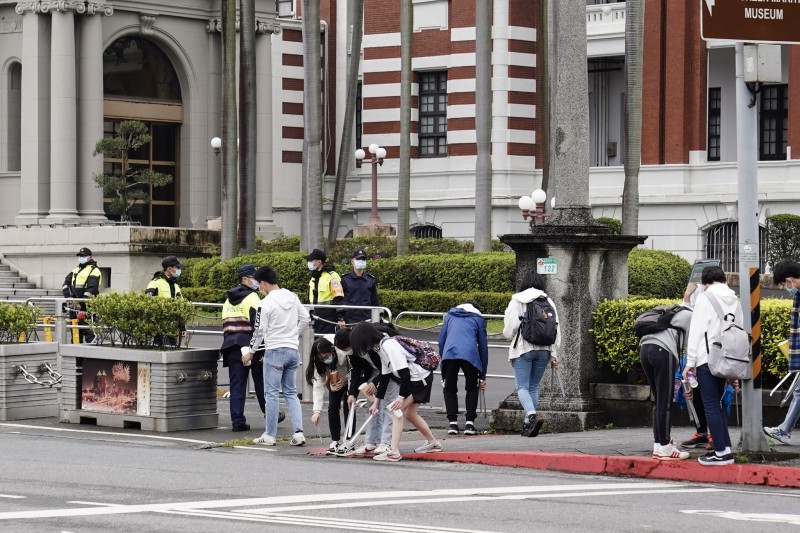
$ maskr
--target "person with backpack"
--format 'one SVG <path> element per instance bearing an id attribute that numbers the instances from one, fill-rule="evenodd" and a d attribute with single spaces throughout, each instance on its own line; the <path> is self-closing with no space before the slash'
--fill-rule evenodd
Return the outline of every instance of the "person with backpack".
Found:
<path id="1" fill-rule="evenodd" d="M 790 260 L 782 260 L 776 264 L 773 273 L 773 280 L 778 286 L 782 286 L 792 295 L 793 303 L 790 317 L 789 358 L 789 372 L 800 372 L 800 290 L 800 263 Z M 788 445 L 792 444 L 792 430 L 800 417 L 800 386 L 794 389 L 793 397 L 785 418 L 781 424 L 775 427 L 764 427 L 763 431 L 771 441 L 775 441 Z"/>
<path id="2" fill-rule="evenodd" d="M 479 391 L 485 389 L 488 360 L 488 349 L 486 324 L 477 303 L 470 301 L 453 308 L 445 315 L 438 342 L 442 358 L 442 378 L 444 383 L 443 394 L 449 425 L 448 434 L 455 435 L 459 434 L 458 421 L 458 390 L 457 383 L 459 371 L 464 373 L 466 394 L 465 403 L 466 412 L 464 431 L 464 435 L 476 435 L 475 423 Z"/>
<path id="3" fill-rule="evenodd" d="M 685 307 L 678 305 L 655 309 L 662 312 L 660 316 L 649 324 L 649 330 L 640 326 L 638 333 L 642 333 L 640 343 L 640 360 L 653 396 L 653 431 L 654 441 L 652 457 L 663 461 L 688 459 L 689 453 L 678 449 L 671 440 L 670 410 L 674 393 L 674 378 L 675 368 L 679 365 L 682 348 L 686 340 L 692 317 L 692 311 Z M 639 316 L 649 315 L 652 309 Z"/>
<path id="4" fill-rule="evenodd" d="M 544 278 L 536 272 L 528 272 L 522 279 L 517 293 L 513 294 L 504 314 L 503 336 L 510 341 L 509 356 L 514 372 L 516 390 L 520 402 L 525 412 L 521 435 L 527 437 L 535 437 L 539 432 L 544 422 L 537 416 L 540 383 L 548 363 L 555 370 L 559 368 L 557 352 L 561 342 L 560 326 L 555 305 L 544 291 Z"/>
<path id="5" fill-rule="evenodd" d="M 723 320 L 741 328 L 743 323 L 743 313 L 735 292 L 727 286 L 725 273 L 720 267 L 712 266 L 704 269 L 700 278 L 705 291 L 698 296 L 691 320 L 687 343 L 687 361 L 683 376 L 686 381 L 688 372 L 693 372 L 698 382 L 698 389 L 702 398 L 709 431 L 713 436 L 714 450 L 699 458 L 698 462 L 705 466 L 727 465 L 734 463 L 729 432 L 721 401 L 727 385 L 726 379 L 713 374 L 709 364 L 709 356 L 715 343 L 719 343 L 723 335 Z M 690 388 L 686 395 L 687 400 L 691 400 L 694 393 Z"/>
<path id="6" fill-rule="evenodd" d="M 380 332 L 372 323 L 364 322 L 355 326 L 350 335 L 351 346 L 356 357 L 373 349 L 379 353 L 381 364 L 381 379 L 375 395 L 375 399 L 368 412 L 374 416 L 380 408 L 381 400 L 389 400 L 386 389 L 393 378 L 399 380 L 399 393 L 386 407 L 392 411 L 401 410 L 403 417 L 393 417 L 391 448 L 387 452 L 373 456 L 374 460 L 396 462 L 402 459 L 399 448 L 405 418 L 415 427 L 426 440 L 425 444 L 415 448 L 415 453 L 440 452 L 443 448 L 441 443 L 433 435 L 428 425 L 418 412 L 419 404 L 429 402 L 432 388 L 433 376 L 432 371 L 423 367 L 420 354 L 410 353 L 411 345 L 421 343 L 400 336 L 390 337 Z"/>
<path id="7" fill-rule="evenodd" d="M 350 408 L 346 400 L 348 387 L 349 373 L 349 367 L 346 353 L 334 348 L 335 335 L 325 335 L 314 342 L 311 349 L 310 358 L 310 363 L 305 373 L 307 383 L 312 386 L 312 395 L 313 401 L 311 423 L 318 427 L 320 421 L 325 390 L 328 389 L 328 422 L 332 441 L 327 450 L 326 455 L 334 455 L 342 440 L 342 426 L 340 414 L 343 410 L 344 419 L 347 420 Z"/>

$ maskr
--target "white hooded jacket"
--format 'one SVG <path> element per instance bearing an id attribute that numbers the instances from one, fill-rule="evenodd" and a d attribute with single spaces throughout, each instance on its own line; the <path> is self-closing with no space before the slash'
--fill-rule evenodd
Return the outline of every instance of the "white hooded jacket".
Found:
<path id="1" fill-rule="evenodd" d="M 709 344 L 721 336 L 721 320 L 705 293 L 710 293 L 715 296 L 725 314 L 732 313 L 735 317 L 734 321 L 738 326 L 743 326 L 743 313 L 736 293 L 724 283 L 714 283 L 707 287 L 705 292 L 697 297 L 691 321 L 687 343 L 687 367 L 697 367 L 708 363 L 708 352 L 706 344 L 706 333 Z"/>
<path id="2" fill-rule="evenodd" d="M 509 360 L 515 359 L 532 350 L 543 350 L 550 351 L 550 361 L 557 360 L 557 351 L 561 343 L 561 335 L 557 309 L 553 301 L 543 291 L 533 288 L 529 288 L 522 292 L 513 294 L 504 314 L 504 325 L 503 336 L 512 343 L 509 348 Z M 555 343 L 549 346 L 539 346 L 533 345 L 524 340 L 521 335 L 516 339 L 521 324 L 520 317 L 526 312 L 528 303 L 544 295 L 555 311 L 557 326 L 557 333 Z"/>
<path id="3" fill-rule="evenodd" d="M 299 349 L 299 336 L 310 323 L 310 315 L 300 301 L 296 294 L 283 287 L 269 292 L 262 300 L 259 306 L 250 347 L 252 351 L 256 351 L 263 340 L 266 349 L 285 347 Z"/>

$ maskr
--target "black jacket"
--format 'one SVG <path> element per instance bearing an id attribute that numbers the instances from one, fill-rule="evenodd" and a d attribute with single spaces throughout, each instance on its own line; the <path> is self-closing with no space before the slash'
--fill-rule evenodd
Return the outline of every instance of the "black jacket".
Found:
<path id="1" fill-rule="evenodd" d="M 365 306 L 379 306 L 380 302 L 378 297 L 376 280 L 370 273 L 364 272 L 362 276 L 357 276 L 353 270 L 341 277 L 344 294 L 344 305 Z M 358 322 L 371 320 L 371 310 L 347 309 L 344 313 L 344 319 L 347 324 L 353 324 Z"/>

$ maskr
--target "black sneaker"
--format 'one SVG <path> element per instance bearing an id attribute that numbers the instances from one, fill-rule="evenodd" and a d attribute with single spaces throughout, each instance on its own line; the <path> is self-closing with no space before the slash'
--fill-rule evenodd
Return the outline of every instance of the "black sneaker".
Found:
<path id="1" fill-rule="evenodd" d="M 468 421 L 469 422 L 466 422 L 464 431 L 464 435 L 476 435 L 477 432 L 475 428 L 473 423 Z"/>
<path id="2" fill-rule="evenodd" d="M 532 413 L 526 417 L 526 421 L 523 426 L 522 436 L 529 437 L 535 437 L 538 435 L 541 428 L 543 424 L 543 421 L 539 419 L 536 413 Z"/>
<path id="3" fill-rule="evenodd" d="M 249 431 L 250 429 L 250 425 L 245 423 L 244 425 L 233 427 L 232 430 L 234 432 L 238 432 Z"/>
<path id="4" fill-rule="evenodd" d="M 726 454 L 722 456 L 719 456 L 713 451 L 705 455 L 698 458 L 698 461 L 701 465 L 708 466 L 727 465 L 734 464 L 734 458 L 732 453 Z"/>
<path id="5" fill-rule="evenodd" d="M 278 421 L 278 423 L 282 422 L 285 418 L 286 417 L 284 412 L 279 412 Z"/>
<path id="6" fill-rule="evenodd" d="M 457 422 L 450 422 L 449 425 L 448 434 L 451 435 L 458 435 L 459 431 Z"/>
<path id="7" fill-rule="evenodd" d="M 526 415 L 523 420 L 523 423 L 521 432 L 521 436 L 527 437 L 528 436 L 530 432 L 532 427 L 531 420 L 534 415 Z"/>
<path id="8" fill-rule="evenodd" d="M 708 434 L 704 434 L 696 432 L 692 438 L 688 440 L 681 442 L 680 445 L 681 448 L 698 448 L 705 447 L 709 443 L 709 439 Z"/>

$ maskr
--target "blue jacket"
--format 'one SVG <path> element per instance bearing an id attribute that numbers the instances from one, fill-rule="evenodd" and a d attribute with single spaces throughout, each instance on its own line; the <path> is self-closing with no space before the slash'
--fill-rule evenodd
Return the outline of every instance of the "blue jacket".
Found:
<path id="1" fill-rule="evenodd" d="M 377 292 L 376 279 L 370 274 L 365 271 L 361 277 L 357 276 L 353 270 L 340 277 L 344 291 L 344 301 L 345 305 L 363 306 L 379 306 L 380 303 Z M 352 324 L 363 321 L 371 321 L 371 310 L 349 309 L 344 314 L 344 319 L 347 324 Z"/>
<path id="2" fill-rule="evenodd" d="M 445 315 L 443 324 L 439 337 L 439 349 L 443 361 L 458 359 L 465 360 L 478 369 L 481 380 L 485 380 L 488 363 L 488 348 L 486 326 L 486 322 L 478 310 L 467 303 L 452 309 Z"/>

